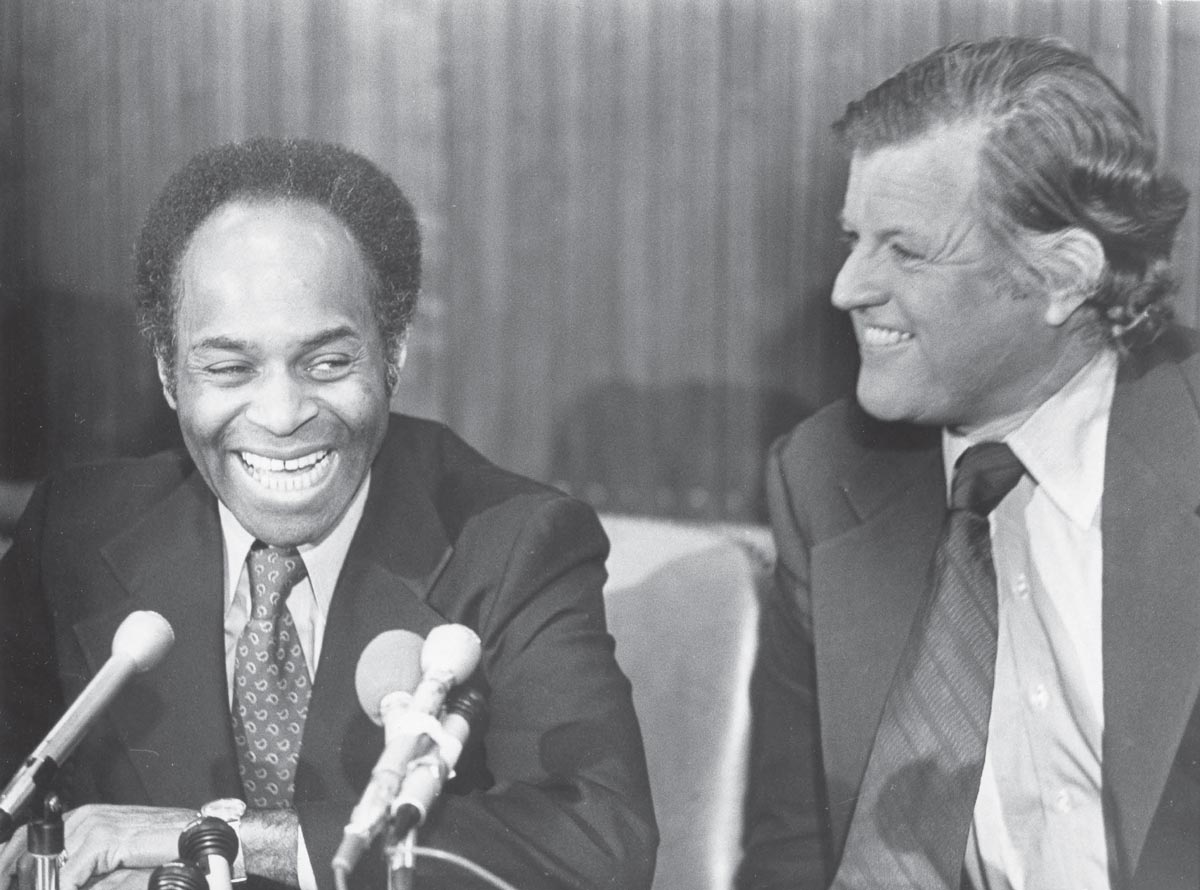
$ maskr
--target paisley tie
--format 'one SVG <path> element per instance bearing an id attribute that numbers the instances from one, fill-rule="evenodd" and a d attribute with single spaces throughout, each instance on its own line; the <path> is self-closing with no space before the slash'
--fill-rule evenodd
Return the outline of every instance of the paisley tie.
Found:
<path id="1" fill-rule="evenodd" d="M 234 702 L 232 719 L 240 772 L 247 803 L 253 808 L 280 808 L 290 806 L 294 792 L 296 767 L 311 690 L 308 667 L 286 599 L 294 585 L 308 574 L 298 551 L 254 542 L 247 560 L 251 599 L 250 618 L 238 641 L 234 672 Z"/>

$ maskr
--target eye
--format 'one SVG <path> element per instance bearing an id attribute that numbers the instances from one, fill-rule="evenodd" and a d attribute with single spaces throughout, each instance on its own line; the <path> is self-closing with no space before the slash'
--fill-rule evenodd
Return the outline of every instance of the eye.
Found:
<path id="1" fill-rule="evenodd" d="M 340 379 L 348 373 L 353 363 L 351 356 L 341 354 L 325 354 L 315 358 L 308 363 L 308 373 L 315 379 L 323 381 Z"/>
<path id="2" fill-rule="evenodd" d="M 857 232 L 847 230 L 843 230 L 840 234 L 838 240 L 847 250 L 851 250 L 858 244 L 859 236 Z"/>
<path id="3" fill-rule="evenodd" d="M 204 368 L 205 373 L 219 382 L 231 384 L 236 383 L 252 374 L 254 369 L 248 364 L 241 362 L 223 362 L 210 365 Z"/>
<path id="4" fill-rule="evenodd" d="M 923 254 L 897 241 L 890 241 L 888 247 L 893 255 L 902 262 L 907 263 L 914 263 L 923 261 L 925 258 Z"/>

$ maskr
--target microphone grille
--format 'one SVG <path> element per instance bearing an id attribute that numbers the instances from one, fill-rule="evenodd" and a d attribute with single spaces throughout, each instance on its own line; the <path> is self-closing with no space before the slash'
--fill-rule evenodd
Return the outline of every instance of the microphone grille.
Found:
<path id="1" fill-rule="evenodd" d="M 360 705 L 365 713 L 377 724 L 382 725 L 381 704 L 384 697 L 393 692 L 412 692 L 421 680 L 420 655 L 424 641 L 418 634 L 402 629 L 392 629 L 379 634 L 364 648 L 356 668 L 355 685 Z"/>
<path id="2" fill-rule="evenodd" d="M 173 644 L 175 639 L 172 627 L 159 613 L 152 611 L 133 611 L 118 626 L 113 638 L 112 653 L 130 658 L 138 672 L 144 672 L 160 663 Z"/>
<path id="3" fill-rule="evenodd" d="M 462 683 L 472 674 L 481 659 L 481 641 L 473 630 L 463 624 L 443 624 L 433 628 L 425 641 L 421 654 L 421 668 L 426 672 L 450 676 L 454 684 Z"/>

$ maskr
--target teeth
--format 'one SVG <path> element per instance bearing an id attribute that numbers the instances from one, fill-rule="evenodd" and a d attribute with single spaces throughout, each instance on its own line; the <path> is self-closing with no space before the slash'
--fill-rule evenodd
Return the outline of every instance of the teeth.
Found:
<path id="1" fill-rule="evenodd" d="M 298 470 L 313 466 L 325 457 L 328 452 L 324 449 L 298 458 L 286 460 L 271 458 L 245 451 L 241 453 L 242 458 L 247 465 L 256 469 L 277 472 Z"/>
<path id="2" fill-rule="evenodd" d="M 873 347 L 890 346 L 912 339 L 912 334 L 894 329 L 870 325 L 864 325 L 861 329 L 861 340 L 864 345 Z"/>
<path id="3" fill-rule="evenodd" d="M 330 463 L 326 459 L 330 452 L 325 449 L 298 458 L 286 460 L 271 458 L 249 452 L 241 452 L 241 456 L 250 476 L 265 488 L 275 491 L 289 491 L 303 489 L 313 486 L 325 476 Z"/>

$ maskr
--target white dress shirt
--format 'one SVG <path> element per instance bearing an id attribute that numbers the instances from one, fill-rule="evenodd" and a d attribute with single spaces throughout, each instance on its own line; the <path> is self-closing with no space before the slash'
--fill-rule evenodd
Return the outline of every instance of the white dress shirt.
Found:
<path id="1" fill-rule="evenodd" d="M 370 482 L 369 473 L 340 521 L 330 533 L 318 543 L 298 546 L 308 574 L 292 589 L 287 601 L 305 656 L 311 680 L 315 680 L 330 602 L 352 539 L 363 514 Z M 244 529 L 224 504 L 218 502 L 225 560 L 225 617 L 224 624 L 227 685 L 231 707 L 233 699 L 233 677 L 238 640 L 249 618 L 251 601 L 246 560 L 255 537 Z M 297 867 L 300 890 L 317 890 L 316 880 L 302 831 L 298 835 Z"/>
<path id="2" fill-rule="evenodd" d="M 980 890 L 1107 890 L 1109 883 L 1101 782 L 1103 710 L 1101 514 L 1107 432 L 1117 369 L 1117 355 L 1106 348 L 1005 439 L 1028 473 L 990 516 L 998 596 L 999 625 L 995 682 L 984 766 L 967 848 L 966 868 Z M 955 463 L 973 440 L 946 431 L 943 449 L 948 485 Z"/>

